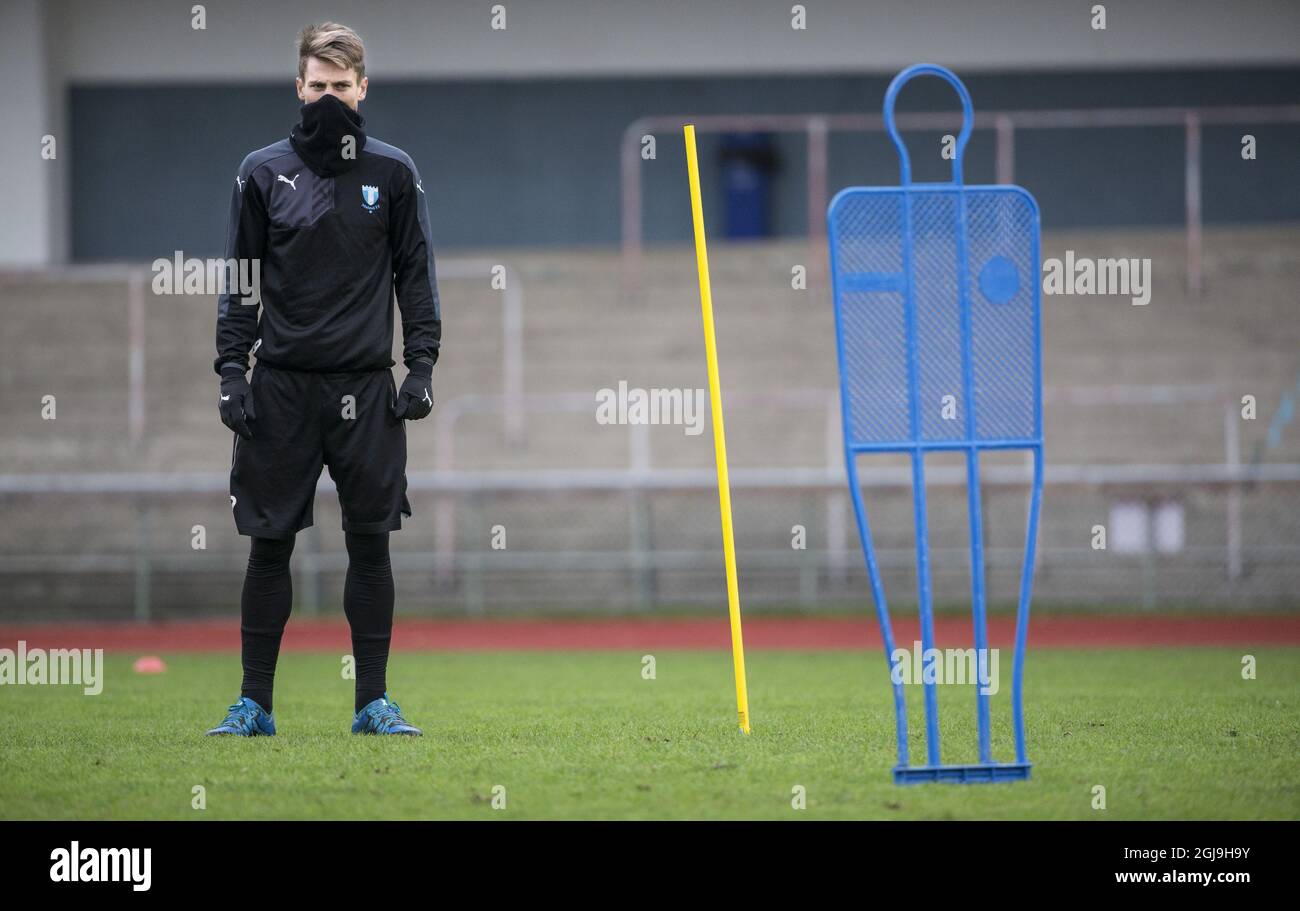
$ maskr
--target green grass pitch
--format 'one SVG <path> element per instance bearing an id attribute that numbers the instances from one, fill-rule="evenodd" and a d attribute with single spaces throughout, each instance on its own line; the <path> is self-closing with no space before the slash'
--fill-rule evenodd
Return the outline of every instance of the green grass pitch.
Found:
<path id="1" fill-rule="evenodd" d="M 250 739 L 202 737 L 238 693 L 239 662 L 235 655 L 171 655 L 163 676 L 133 675 L 128 658 L 108 658 L 104 693 L 91 698 L 68 686 L 7 686 L 0 690 L 0 817 L 118 819 L 537 819 L 723 819 L 1300 818 L 1300 649 L 1082 650 L 1030 651 L 1026 669 L 1026 715 L 1033 780 L 999 785 L 893 785 L 894 727 L 884 656 L 851 652 L 752 652 L 748 657 L 753 734 L 745 738 L 736 727 L 729 654 L 718 652 L 656 653 L 655 679 L 644 679 L 638 653 L 397 653 L 389 664 L 391 694 L 427 735 L 420 739 L 351 736 L 352 681 L 342 679 L 340 656 L 290 653 L 281 657 L 275 705 L 279 737 Z M 971 687 L 940 686 L 945 761 L 971 761 L 975 747 L 975 702 Z M 1010 661 L 1004 661 L 1002 690 L 994 699 L 994 758 L 1011 760 L 1008 696 Z M 911 687 L 913 757 L 923 757 L 919 687 Z M 1241 679 L 1242 651 L 1257 655 L 1258 678 Z M 192 808 L 194 787 L 205 789 L 206 809 Z M 1105 809 L 1094 809 L 1096 786 L 1105 787 Z M 794 808 L 797 786 L 804 790 L 805 809 Z"/>

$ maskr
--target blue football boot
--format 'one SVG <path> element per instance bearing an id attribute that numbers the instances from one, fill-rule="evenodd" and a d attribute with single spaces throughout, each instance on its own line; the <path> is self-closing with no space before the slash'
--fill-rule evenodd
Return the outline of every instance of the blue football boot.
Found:
<path id="1" fill-rule="evenodd" d="M 400 708 L 395 702 L 389 701 L 386 692 L 383 697 L 374 700 L 361 709 L 356 715 L 352 724 L 352 734 L 374 734 L 422 736 L 422 731 L 406 720 L 401 714 Z"/>
<path id="2" fill-rule="evenodd" d="M 265 711 L 258 703 L 247 697 L 241 697 L 237 702 L 229 707 L 229 713 L 219 725 L 207 731 L 205 735 L 264 736 L 274 736 L 276 732 L 273 716 Z"/>

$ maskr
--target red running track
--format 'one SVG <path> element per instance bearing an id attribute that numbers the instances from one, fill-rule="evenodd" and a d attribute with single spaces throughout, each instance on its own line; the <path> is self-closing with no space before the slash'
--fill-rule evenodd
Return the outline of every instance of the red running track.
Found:
<path id="1" fill-rule="evenodd" d="M 724 619 L 476 620 L 399 620 L 395 628 L 393 648 L 405 651 L 725 649 L 730 646 L 728 623 Z M 1199 617 L 1046 615 L 1032 619 L 1028 638 L 1031 647 L 1125 648 L 1187 646 L 1300 646 L 1300 615 L 1257 615 Z M 0 625 L 0 647 L 12 648 L 20 638 L 31 648 L 77 647 L 129 653 L 230 652 L 240 648 L 238 618 L 155 624 L 90 624 Z M 880 648 L 880 635 L 874 618 L 751 617 L 744 622 L 745 646 L 750 649 L 827 650 Z M 282 647 L 289 651 L 348 652 L 351 643 L 346 622 L 290 619 Z M 940 647 L 970 647 L 973 639 L 969 617 L 936 617 L 936 644 Z M 1008 647 L 1014 643 L 1014 619 L 1002 616 L 989 618 L 990 645 Z M 905 616 L 894 623 L 896 645 L 910 649 L 919 636 L 917 618 Z"/>

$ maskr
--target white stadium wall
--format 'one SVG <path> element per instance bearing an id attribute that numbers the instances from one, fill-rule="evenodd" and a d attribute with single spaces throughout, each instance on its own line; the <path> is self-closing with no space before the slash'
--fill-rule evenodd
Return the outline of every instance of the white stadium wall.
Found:
<path id="1" fill-rule="evenodd" d="M 887 74 L 924 57 L 970 73 L 1116 72 L 1290 66 L 1300 60 L 1300 4 L 1283 0 L 1236 3 L 1176 0 L 1107 4 L 1107 30 L 1090 28 L 1090 3 L 1073 0 L 1005 0 L 955 3 L 932 0 L 822 0 L 807 4 L 807 29 L 791 29 L 792 2 L 777 0 L 533 0 L 505 4 L 506 29 L 491 28 L 493 4 L 479 0 L 452 2 L 387 1 L 329 3 L 328 15 L 355 26 L 367 42 L 369 71 L 377 78 L 407 83 L 464 80 L 570 80 L 595 84 L 618 77 L 766 77 Z M 0 142 L 0 173 L 5 174 L 5 198 L 28 217 L 0 220 L 0 266 L 61 262 L 73 256 L 71 199 L 73 147 L 67 102 L 70 89 L 146 88 L 152 86 L 262 85 L 294 75 L 293 37 L 300 26 L 325 16 L 319 2 L 220 0 L 204 3 L 205 29 L 192 28 L 194 4 L 155 0 L 0 0 L 0 68 L 11 91 L 6 99 L 7 128 Z M 47 133 L 59 140 L 59 159 L 41 160 L 40 140 Z"/>

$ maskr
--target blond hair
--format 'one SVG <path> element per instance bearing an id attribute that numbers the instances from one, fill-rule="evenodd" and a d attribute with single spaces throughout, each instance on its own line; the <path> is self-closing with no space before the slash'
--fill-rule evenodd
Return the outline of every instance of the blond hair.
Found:
<path id="1" fill-rule="evenodd" d="M 359 35 L 349 27 L 333 22 L 326 22 L 318 25 L 309 25 L 300 32 L 297 42 L 299 58 L 298 70 L 299 78 L 305 78 L 307 58 L 316 57 L 343 69 L 352 69 L 356 71 L 358 81 L 365 76 L 364 45 Z"/>

